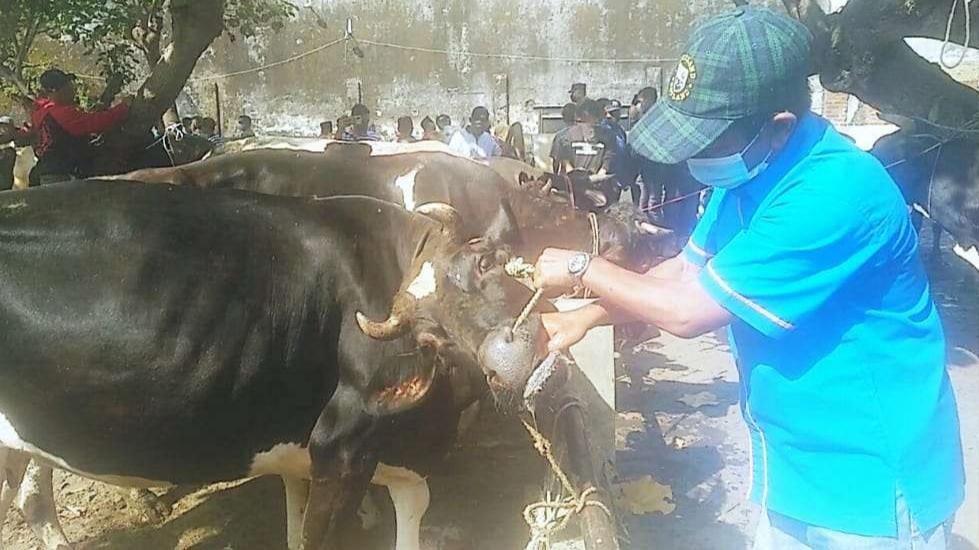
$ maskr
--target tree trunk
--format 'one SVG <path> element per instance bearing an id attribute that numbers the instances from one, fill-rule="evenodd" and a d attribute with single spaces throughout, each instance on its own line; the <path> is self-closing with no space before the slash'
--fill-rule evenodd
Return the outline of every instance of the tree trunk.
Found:
<path id="1" fill-rule="evenodd" d="M 172 42 L 163 51 L 158 63 L 153 67 L 149 76 L 135 95 L 128 120 L 119 131 L 112 134 L 107 142 L 110 159 L 99 159 L 98 165 L 101 171 L 108 173 L 126 169 L 119 162 L 131 155 L 133 146 L 142 142 L 148 130 L 158 122 L 166 111 L 171 108 L 193 71 L 200 56 L 223 31 L 224 0 L 172 0 L 170 7 L 172 26 Z"/>
<path id="2" fill-rule="evenodd" d="M 928 120 L 938 125 L 960 127 L 979 116 L 979 92 L 955 81 L 937 66 L 916 54 L 903 39 L 910 36 L 943 39 L 953 0 L 850 0 L 839 13 L 826 14 L 814 0 L 782 0 L 789 14 L 806 24 L 814 36 L 814 72 L 819 74 L 822 85 L 830 91 L 853 94 L 862 101 L 884 112 Z M 965 39 L 963 1 L 959 0 L 950 38 L 960 45 Z M 979 2 L 973 2 L 970 12 L 975 21 L 979 21 Z M 974 47 L 979 46 L 979 32 L 973 32 L 969 44 Z"/>

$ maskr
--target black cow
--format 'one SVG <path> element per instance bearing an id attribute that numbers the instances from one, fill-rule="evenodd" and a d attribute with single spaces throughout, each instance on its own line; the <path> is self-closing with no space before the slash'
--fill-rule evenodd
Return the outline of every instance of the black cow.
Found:
<path id="1" fill-rule="evenodd" d="M 955 252 L 979 270 L 979 141 L 963 137 L 944 139 L 920 133 L 912 127 L 883 137 L 876 142 L 871 152 L 882 162 L 900 188 L 908 204 L 927 216 L 942 229 L 950 233 L 956 242 Z M 937 251 L 939 234 L 936 230 L 934 255 Z"/>
<path id="2" fill-rule="evenodd" d="M 594 231 L 598 230 L 598 251 L 609 260 L 639 270 L 676 253 L 671 233 L 647 223 L 643 215 L 632 204 L 618 204 L 594 217 L 597 227 L 593 227 L 587 214 L 549 196 L 504 180 L 495 170 L 477 162 L 441 152 L 419 152 L 372 155 L 370 144 L 329 143 L 323 153 L 286 150 L 257 150 L 229 154 L 171 169 L 140 170 L 119 177 L 124 179 L 208 188 L 234 188 L 270 194 L 296 196 L 362 194 L 396 202 L 411 210 L 415 205 L 434 201 L 448 203 L 458 210 L 472 231 L 480 233 L 492 227 L 497 215 L 496 205 L 504 202 L 511 207 L 520 233 L 511 235 L 517 254 L 534 259 L 547 246 L 593 251 Z"/>
<path id="3" fill-rule="evenodd" d="M 198 484 L 268 474 L 281 475 L 286 483 L 291 548 L 325 548 L 343 511 L 359 500 L 372 476 L 397 478 L 399 469 L 374 469 L 388 450 L 383 438 L 445 386 L 460 370 L 488 380 L 495 394 L 505 396 L 521 391 L 539 357 L 536 314 L 516 332 L 509 327 L 531 292 L 504 274 L 504 258 L 490 238 L 469 239 L 456 213 L 446 206 L 424 206 L 416 214 L 373 198 L 293 199 L 230 191 L 201 192 L 194 189 L 79 180 L 0 197 L 0 459 L 5 481 L 15 486 L 28 457 L 116 484 Z M 303 479 L 311 479 L 307 498 Z"/>

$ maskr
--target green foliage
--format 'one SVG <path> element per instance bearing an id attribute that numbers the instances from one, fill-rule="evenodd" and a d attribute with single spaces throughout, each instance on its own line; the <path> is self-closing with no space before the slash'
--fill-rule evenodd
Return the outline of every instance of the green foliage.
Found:
<path id="1" fill-rule="evenodd" d="M 54 40 L 83 45 L 87 55 L 96 57 L 103 76 L 122 75 L 127 82 L 133 80 L 139 71 L 158 51 L 166 46 L 168 14 L 171 2 L 176 7 L 191 0 L 1 0 L 0 5 L 0 85 L 0 93 L 23 90 L 22 86 L 36 76 L 38 64 L 32 62 L 31 54 L 36 38 L 46 35 Z M 287 0 L 225 0 L 225 29 L 233 35 L 251 36 L 266 30 L 277 31 L 284 26 L 285 21 L 296 14 L 297 8 Z M 159 43 L 147 45 L 147 36 L 160 37 Z"/>
<path id="2" fill-rule="evenodd" d="M 225 11 L 225 27 L 232 35 L 253 36 L 265 30 L 278 31 L 284 27 L 286 21 L 296 15 L 297 7 L 289 1 L 283 0 L 226 0 Z"/>

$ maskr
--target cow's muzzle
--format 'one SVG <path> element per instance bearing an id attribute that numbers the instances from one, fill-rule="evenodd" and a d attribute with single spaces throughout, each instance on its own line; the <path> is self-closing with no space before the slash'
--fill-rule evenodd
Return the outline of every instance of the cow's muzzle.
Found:
<path id="1" fill-rule="evenodd" d="M 550 386 L 565 377 L 556 375 L 565 367 L 564 361 L 556 361 L 546 353 L 546 347 L 542 339 L 543 331 L 539 314 L 535 313 L 528 317 L 527 321 L 514 330 L 511 320 L 491 331 L 484 340 L 478 351 L 479 363 L 500 408 L 511 413 L 520 405 L 525 405 L 528 400 L 523 398 L 528 391 L 536 395 L 544 385 Z M 537 387 L 528 389 L 528 383 L 534 376 L 533 384 Z"/>

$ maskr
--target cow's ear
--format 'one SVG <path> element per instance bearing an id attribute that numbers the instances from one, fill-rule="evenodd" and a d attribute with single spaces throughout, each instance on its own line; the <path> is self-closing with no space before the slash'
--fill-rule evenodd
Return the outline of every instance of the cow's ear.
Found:
<path id="1" fill-rule="evenodd" d="M 515 243 L 519 241 L 520 237 L 519 227 L 510 205 L 506 202 L 502 202 L 496 215 L 486 231 L 485 238 L 495 246 Z"/>
<path id="2" fill-rule="evenodd" d="M 388 416 L 408 411 L 423 403 L 433 386 L 436 373 L 437 358 L 431 350 L 423 348 L 412 352 L 393 356 L 386 359 L 369 384 L 366 402 L 367 412 L 374 416 Z"/>

